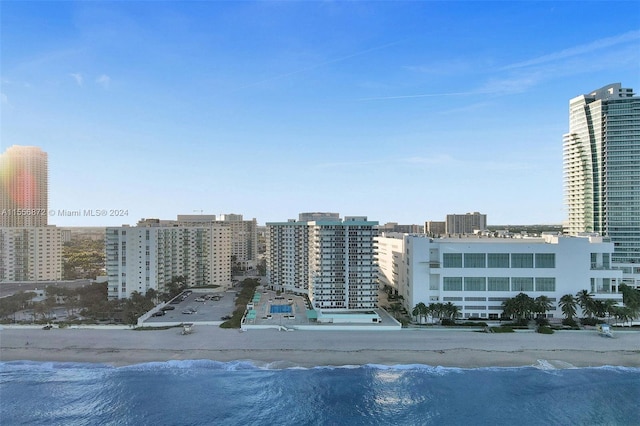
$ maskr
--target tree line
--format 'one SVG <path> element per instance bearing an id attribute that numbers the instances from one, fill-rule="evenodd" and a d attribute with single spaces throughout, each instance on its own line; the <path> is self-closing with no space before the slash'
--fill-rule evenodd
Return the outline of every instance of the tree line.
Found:
<path id="1" fill-rule="evenodd" d="M 623 296 L 623 306 L 618 306 L 614 300 L 610 299 L 600 300 L 595 298 L 586 290 L 582 290 L 575 295 L 567 294 L 562 296 L 559 301 L 559 305 L 567 323 L 575 322 L 578 307 L 580 308 L 584 317 L 591 319 L 599 319 L 614 318 L 619 322 L 628 322 L 640 316 L 640 290 L 621 283 L 619 289 Z M 502 302 L 502 317 L 521 321 L 531 319 L 535 316 L 543 316 L 554 308 L 551 300 L 544 295 L 533 298 L 522 292 L 517 295 Z M 444 303 L 431 303 L 427 305 L 421 302 L 413 308 L 412 315 L 420 320 L 429 316 L 440 319 L 455 319 L 459 314 L 459 308 L 451 302 Z"/>
<path id="2" fill-rule="evenodd" d="M 165 287 L 165 291 L 161 293 L 153 289 L 147 290 L 145 294 L 136 291 L 127 299 L 108 300 L 107 283 L 95 283 L 82 287 L 73 289 L 52 285 L 46 286 L 46 297 L 41 301 L 32 301 L 37 294 L 33 292 L 20 292 L 0 299 L 0 318 L 5 322 L 13 321 L 17 312 L 29 309 L 33 311 L 33 320 L 42 324 L 54 320 L 53 309 L 65 307 L 67 314 L 67 321 L 110 321 L 135 325 L 139 317 L 150 310 L 161 300 L 169 300 L 181 293 L 187 288 L 186 278 L 182 276 L 176 276 Z"/>

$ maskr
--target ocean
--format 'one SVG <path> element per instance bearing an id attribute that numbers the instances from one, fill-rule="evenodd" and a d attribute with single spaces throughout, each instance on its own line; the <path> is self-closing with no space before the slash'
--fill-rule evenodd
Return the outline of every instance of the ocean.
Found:
<path id="1" fill-rule="evenodd" d="M 25 425 L 366 425 L 640 425 L 640 368 L 609 367 L 556 369 L 549 363 L 541 362 L 538 367 L 461 369 L 420 365 L 324 367 L 307 368 L 258 365 L 244 361 L 226 363 L 204 360 L 192 360 L 142 364 L 120 367 L 86 363 L 45 363 L 22 361 L 0 362 L 0 424 L 4 426 Z"/>

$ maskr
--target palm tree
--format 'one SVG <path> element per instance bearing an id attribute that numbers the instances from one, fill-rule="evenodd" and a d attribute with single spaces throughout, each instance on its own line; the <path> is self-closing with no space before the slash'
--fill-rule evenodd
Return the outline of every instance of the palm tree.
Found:
<path id="1" fill-rule="evenodd" d="M 503 316 L 510 317 L 515 316 L 519 320 L 528 319 L 535 308 L 535 302 L 533 298 L 524 293 L 519 293 L 518 295 L 505 301 L 502 303 L 503 309 Z"/>
<path id="2" fill-rule="evenodd" d="M 613 314 L 615 317 L 617 322 L 622 322 L 623 324 L 628 321 L 633 321 L 632 310 L 626 306 L 615 306 L 613 310 Z"/>
<path id="3" fill-rule="evenodd" d="M 561 297 L 559 302 L 563 315 L 568 319 L 572 321 L 577 312 L 576 310 L 577 304 L 576 299 L 570 294 L 566 294 Z"/>
<path id="4" fill-rule="evenodd" d="M 592 317 L 595 309 L 594 302 L 592 297 L 587 290 L 582 290 L 576 294 L 577 303 L 581 308 L 584 316 L 588 317 Z"/>
<path id="5" fill-rule="evenodd" d="M 421 323 L 422 312 L 420 307 L 420 303 L 421 304 L 425 305 L 421 302 L 414 307 L 412 311 L 412 315 L 416 318 L 418 323 Z"/>
<path id="6" fill-rule="evenodd" d="M 630 309 L 631 319 L 638 317 L 640 313 L 640 290 L 631 287 L 625 284 L 621 284 L 619 287 L 619 291 L 621 291 L 623 295 L 623 302 L 624 306 Z"/>
<path id="7" fill-rule="evenodd" d="M 542 295 L 538 297 L 534 300 L 534 302 L 533 311 L 542 315 L 545 315 L 547 311 L 552 310 L 553 306 L 550 300 L 547 296 Z"/>
<path id="8" fill-rule="evenodd" d="M 617 305 L 616 301 L 615 301 L 611 299 L 606 299 L 602 302 L 604 313 L 609 317 L 614 316 Z"/>
<path id="9" fill-rule="evenodd" d="M 422 319 L 427 316 L 429 311 L 425 303 L 421 302 L 416 305 L 417 311 L 417 315 L 419 318 L 419 322 L 422 323 Z M 415 313 L 416 309 L 414 309 Z M 414 312 L 414 316 L 416 315 Z"/>
<path id="10" fill-rule="evenodd" d="M 453 320 L 459 315 L 459 309 L 456 305 L 451 302 L 447 302 L 443 307 L 444 314 L 450 319 Z"/>
<path id="11" fill-rule="evenodd" d="M 428 308 L 430 311 L 432 315 L 432 317 L 437 318 L 441 320 L 444 309 L 444 305 L 441 303 L 431 303 Z"/>

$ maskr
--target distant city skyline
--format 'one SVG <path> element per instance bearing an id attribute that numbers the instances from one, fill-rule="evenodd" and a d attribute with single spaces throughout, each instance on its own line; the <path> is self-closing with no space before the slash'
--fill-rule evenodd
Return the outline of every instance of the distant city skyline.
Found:
<path id="1" fill-rule="evenodd" d="M 569 131 L 568 100 L 614 82 L 640 91 L 640 5 L 635 2 L 301 2 L 2 2 L 0 77 L 0 153 L 13 145 L 36 146 L 48 154 L 50 224 L 61 226 L 108 226 L 133 225 L 143 218 L 171 219 L 179 214 L 237 214 L 256 219 L 259 225 L 295 218 L 302 212 L 339 212 L 343 216 L 365 216 L 380 223 L 418 224 L 445 220 L 446 214 L 486 213 L 488 225 L 560 224 L 568 218 L 563 193 L 563 135 Z M 59 216 L 58 211 L 107 211 L 96 215 Z M 585 31 L 582 24 L 596 18 L 599 24 Z"/>

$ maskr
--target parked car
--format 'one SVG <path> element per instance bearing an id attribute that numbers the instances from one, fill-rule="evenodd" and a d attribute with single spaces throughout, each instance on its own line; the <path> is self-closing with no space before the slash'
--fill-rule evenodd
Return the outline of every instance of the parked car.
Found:
<path id="1" fill-rule="evenodd" d="M 157 317 L 165 315 L 167 313 L 163 310 L 161 310 L 154 312 L 152 315 L 152 316 Z"/>
<path id="2" fill-rule="evenodd" d="M 227 321 L 225 320 L 230 320 L 232 317 L 228 315 L 221 317 L 221 320 Z"/>
<path id="3" fill-rule="evenodd" d="M 183 314 L 193 314 L 197 313 L 197 309 L 196 309 L 192 307 L 189 307 L 182 311 Z"/>
<path id="4" fill-rule="evenodd" d="M 206 300 L 206 299 L 202 297 L 199 297 L 194 300 L 197 302 L 205 302 Z"/>

